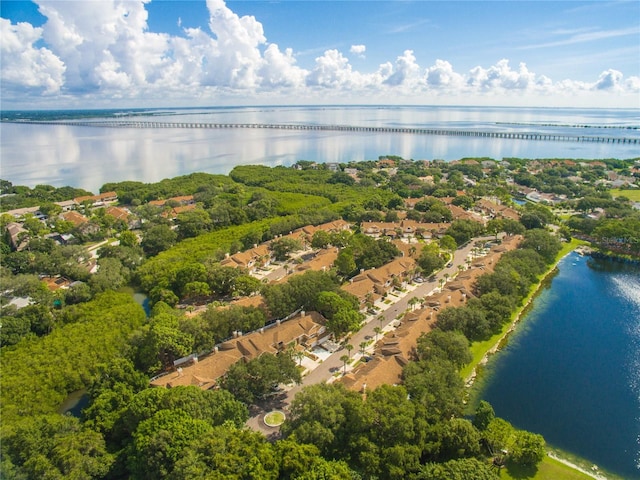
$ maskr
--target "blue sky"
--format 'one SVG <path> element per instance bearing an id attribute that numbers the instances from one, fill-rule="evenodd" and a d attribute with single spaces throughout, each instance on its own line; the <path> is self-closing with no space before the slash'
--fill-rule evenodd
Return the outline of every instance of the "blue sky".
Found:
<path id="1" fill-rule="evenodd" d="M 618 107 L 640 108 L 640 1 L 531 1 L 249 1 L 197 0 L 108 1 L 40 0 L 33 2 L 1 1 L 1 108 L 48 108 L 286 104 L 438 104 Z"/>

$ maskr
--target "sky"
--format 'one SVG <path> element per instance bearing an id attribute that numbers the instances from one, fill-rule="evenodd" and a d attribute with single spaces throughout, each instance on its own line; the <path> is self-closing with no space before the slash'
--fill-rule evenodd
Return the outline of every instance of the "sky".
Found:
<path id="1" fill-rule="evenodd" d="M 389 105 L 466 105 L 640 108 L 640 1 L 395 1 L 276 0 L 272 1 L 176 0 L 0 0 L 0 109 L 179 107 L 250 105 L 382 104 Z"/>

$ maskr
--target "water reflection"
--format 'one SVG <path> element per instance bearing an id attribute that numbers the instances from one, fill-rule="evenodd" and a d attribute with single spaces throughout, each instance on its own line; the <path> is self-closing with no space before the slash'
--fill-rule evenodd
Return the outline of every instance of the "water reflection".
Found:
<path id="1" fill-rule="evenodd" d="M 4 123 L 0 131 L 2 160 L 0 177 L 21 185 L 51 184 L 55 186 L 72 185 L 96 192 L 105 182 L 129 180 L 151 182 L 197 171 L 225 174 L 238 164 L 290 165 L 301 159 L 322 162 L 344 162 L 377 159 L 379 155 L 391 154 L 414 159 L 438 159 L 451 160 L 471 156 L 496 158 L 511 157 L 544 158 L 556 157 L 575 158 L 629 158 L 637 156 L 637 145 L 598 144 L 414 135 L 406 134 L 326 131 L 290 131 L 247 129 L 207 130 L 203 129 L 115 129 L 52 125 L 24 125 Z M 526 127 L 515 125 L 497 125 L 496 122 L 551 122 L 573 124 L 590 122 L 594 125 L 627 124 L 637 120 L 637 114 L 615 115 L 609 111 L 568 111 L 430 107 L 358 108 L 324 107 L 312 108 L 293 107 L 289 108 L 251 108 L 184 111 L 156 117 L 161 122 L 300 123 L 419 127 L 516 130 Z M 624 129 L 600 130 L 596 134 L 611 136 L 615 134 L 638 135 L 637 131 L 629 133 Z"/>

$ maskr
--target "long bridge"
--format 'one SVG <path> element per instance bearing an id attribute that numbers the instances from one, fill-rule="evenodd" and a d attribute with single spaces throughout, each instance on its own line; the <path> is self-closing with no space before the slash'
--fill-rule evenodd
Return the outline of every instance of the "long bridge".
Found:
<path id="1" fill-rule="evenodd" d="M 397 133 L 401 134 L 453 136 L 507 139 L 573 142 L 607 143 L 624 144 L 640 144 L 640 138 L 597 136 L 531 132 L 507 132 L 452 129 L 419 128 L 409 127 L 378 127 L 312 124 L 274 124 L 252 123 L 214 123 L 192 122 L 168 122 L 146 121 L 116 120 L 81 121 L 68 121 L 62 120 L 40 121 L 19 121 L 14 123 L 42 124 L 110 128 L 173 129 L 260 129 L 310 131 L 329 131 L 371 133 Z"/>

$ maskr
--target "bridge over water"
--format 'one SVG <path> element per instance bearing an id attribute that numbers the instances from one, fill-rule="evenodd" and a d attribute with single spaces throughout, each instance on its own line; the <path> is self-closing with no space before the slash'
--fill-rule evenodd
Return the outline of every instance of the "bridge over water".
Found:
<path id="1" fill-rule="evenodd" d="M 505 132 L 451 129 L 418 128 L 408 127 L 375 127 L 340 125 L 304 124 L 274 124 L 252 123 L 218 123 L 184 122 L 135 121 L 127 120 L 71 121 L 55 120 L 51 121 L 22 121 L 14 123 L 25 123 L 109 128 L 172 129 L 260 129 L 310 131 L 331 131 L 369 133 L 393 133 L 417 135 L 432 135 L 526 140 L 574 142 L 610 143 L 621 144 L 640 144 L 640 138 L 560 134 L 554 133 L 524 132 Z"/>

